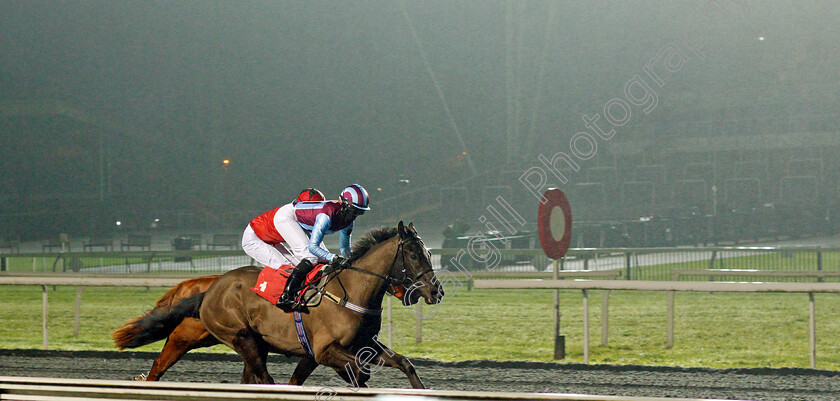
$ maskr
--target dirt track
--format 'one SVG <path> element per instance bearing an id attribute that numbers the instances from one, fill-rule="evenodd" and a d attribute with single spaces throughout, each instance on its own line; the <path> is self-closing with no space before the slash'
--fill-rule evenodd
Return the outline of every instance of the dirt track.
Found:
<path id="1" fill-rule="evenodd" d="M 427 387 L 438 389 L 493 391 L 580 393 L 634 396 L 771 400 L 840 400 L 840 372 L 803 369 L 715 369 L 625 366 L 479 361 L 448 363 L 429 360 L 413 360 Z M 0 350 L 0 375 L 125 380 L 148 370 L 155 355 L 148 353 L 122 352 L 81 352 L 22 350 Z M 238 383 L 242 366 L 236 355 L 193 353 L 177 364 L 163 377 L 167 381 Z M 369 384 L 374 387 L 408 387 L 408 381 L 396 370 L 385 368 L 373 376 Z M 286 382 L 296 363 L 278 356 L 270 356 L 269 370 L 278 383 Z M 342 386 L 331 369 L 318 367 L 306 384 L 312 386 Z"/>

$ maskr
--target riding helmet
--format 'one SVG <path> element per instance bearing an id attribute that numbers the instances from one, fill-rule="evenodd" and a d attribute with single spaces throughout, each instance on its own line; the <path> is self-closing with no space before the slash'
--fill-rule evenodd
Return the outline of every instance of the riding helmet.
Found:
<path id="1" fill-rule="evenodd" d="M 344 188 L 341 193 L 340 198 L 357 208 L 363 210 L 370 210 L 369 203 L 369 196 L 367 191 L 359 184 L 353 184 Z"/>

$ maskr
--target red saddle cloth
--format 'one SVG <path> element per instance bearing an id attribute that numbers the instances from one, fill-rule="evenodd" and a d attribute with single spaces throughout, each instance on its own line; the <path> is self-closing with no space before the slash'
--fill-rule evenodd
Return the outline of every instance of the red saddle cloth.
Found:
<path id="1" fill-rule="evenodd" d="M 255 286 L 250 288 L 259 295 L 273 304 L 276 304 L 283 292 L 290 273 L 294 266 L 288 265 L 283 265 L 278 269 L 274 269 L 266 266 L 259 275 Z M 311 284 L 315 281 L 324 265 L 325 264 L 317 264 L 308 275 L 302 290 L 303 291 Z"/>

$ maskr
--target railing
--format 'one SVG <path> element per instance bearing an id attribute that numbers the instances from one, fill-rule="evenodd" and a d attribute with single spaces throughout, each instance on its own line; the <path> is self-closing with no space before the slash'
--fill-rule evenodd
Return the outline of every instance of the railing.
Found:
<path id="1" fill-rule="evenodd" d="M 48 349 L 48 286 L 57 286 L 61 285 L 72 286 L 78 286 L 75 299 L 74 326 L 74 337 L 78 337 L 80 322 L 81 296 L 85 286 L 119 286 L 142 287 L 173 287 L 188 277 L 165 278 L 159 277 L 127 277 L 123 276 L 97 277 L 69 275 L 56 276 L 30 275 L 23 276 L 3 275 L 0 279 L 0 285 L 39 285 L 42 289 L 42 349 Z"/>
<path id="2" fill-rule="evenodd" d="M 621 271 L 623 280 L 671 280 L 671 270 L 724 269 L 744 269 L 790 271 L 840 271 L 840 248 L 832 247 L 715 247 L 695 248 L 678 247 L 674 248 L 572 248 L 560 263 L 559 270 Z M 22 253 L 0 253 L 0 271 L 23 272 L 62 272 L 111 273 L 115 274 L 175 272 L 194 273 L 218 273 L 254 263 L 242 250 L 185 250 L 179 251 L 84 252 Z M 552 271 L 552 261 L 539 249 L 507 249 L 491 250 L 479 246 L 474 249 L 432 249 L 432 262 L 435 269 L 445 269 L 465 277 L 474 275 L 479 272 L 501 277 Z M 815 281 L 813 277 L 791 275 L 787 277 L 773 277 L 778 281 Z M 826 281 L 840 281 L 840 277 L 829 275 L 819 279 Z"/>
<path id="3" fill-rule="evenodd" d="M 589 362 L 589 349 L 588 290 L 596 289 L 603 290 L 669 291 L 668 326 L 668 347 L 673 347 L 674 309 L 673 293 L 677 291 L 731 292 L 762 292 L 809 293 L 809 317 L 810 367 L 816 369 L 816 339 L 815 335 L 816 319 L 814 293 L 840 293 L 840 283 L 742 283 L 720 282 L 691 282 L 635 281 L 631 282 L 618 280 L 581 281 L 546 280 L 476 280 L 475 289 L 577 289 L 582 290 L 584 315 L 583 323 L 584 327 L 584 364 Z M 560 334 L 555 332 L 555 337 Z"/>
<path id="4" fill-rule="evenodd" d="M 451 258 L 474 258 L 470 253 L 459 249 L 433 249 L 433 261 L 437 269 L 446 268 L 470 288 L 475 280 L 476 288 L 560 288 L 584 290 L 584 307 L 588 309 L 585 289 L 604 289 L 602 321 L 602 343 L 606 344 L 608 298 L 610 289 L 620 289 L 680 291 L 751 291 L 808 292 L 811 298 L 813 349 L 813 292 L 840 292 L 840 283 L 812 283 L 840 279 L 837 256 L 840 249 L 807 247 L 785 248 L 768 248 L 723 247 L 706 249 L 681 249 L 677 248 L 645 249 L 618 248 L 612 249 L 572 249 L 564 260 L 553 263 L 541 269 L 533 264 L 545 257 L 539 250 L 507 250 L 499 252 L 506 261 L 491 269 L 457 270 L 463 263 L 453 268 Z M 27 285 L 41 285 L 43 290 L 44 318 L 44 347 L 47 347 L 46 321 L 47 309 L 47 285 L 98 286 L 173 286 L 187 277 L 228 270 L 250 264 L 251 260 L 240 251 L 163 251 L 159 252 L 121 252 L 0 255 L 7 271 L 0 275 L 0 284 Z M 812 281 L 808 283 L 736 283 L 678 282 L 679 278 L 686 275 L 702 275 L 720 277 L 760 277 L 778 281 Z M 673 293 L 669 293 L 668 346 L 673 345 Z M 755 269 L 693 269 L 695 263 L 701 266 L 730 265 L 759 267 Z M 556 279 L 563 278 L 609 278 L 601 281 L 571 281 L 561 284 Z M 76 299 L 76 333 L 78 329 L 78 314 L 81 292 L 79 288 Z M 805 266 L 795 265 L 787 259 L 815 262 Z M 420 342 L 422 322 L 418 317 L 416 341 Z M 510 284 L 497 279 L 527 278 Z M 637 280 L 646 274 L 659 280 Z M 588 337 L 588 319 L 585 314 L 584 323 Z M 558 312 L 557 295 L 555 290 L 555 312 Z M 614 280 L 621 276 L 635 281 Z M 830 256 L 830 263 L 824 263 L 825 254 Z M 584 361 L 588 360 L 588 352 L 585 348 Z M 514 287 L 493 287 L 507 284 Z M 553 278 L 554 281 L 534 280 Z M 55 276 L 59 271 L 68 273 Z M 829 266 L 833 270 L 821 270 Z"/>
<path id="5" fill-rule="evenodd" d="M 470 277 L 464 280 L 458 280 L 462 283 L 466 280 L 467 291 L 471 290 L 473 286 L 474 281 L 478 279 L 510 279 L 514 278 L 527 279 L 555 279 L 559 278 L 580 279 L 617 279 L 623 272 L 619 270 L 604 270 L 600 271 L 594 270 L 565 270 L 563 271 L 558 271 L 556 275 L 552 272 L 547 271 L 541 272 L 503 272 L 481 271 L 471 272 Z"/>
<path id="6" fill-rule="evenodd" d="M 629 399 L 619 396 L 543 393 L 488 392 L 475 391 L 357 388 L 275 385 L 255 385 L 208 383 L 180 383 L 78 379 L 38 378 L 0 376 L 0 395 L 3 400 L 54 400 L 91 401 L 107 399 L 132 400 L 190 400 L 213 401 L 236 400 L 299 400 L 338 399 L 351 401 L 356 400 L 384 399 L 405 400 L 415 399 L 422 400 L 518 400 L 615 401 Z M 631 397 L 638 401 L 665 401 L 665 398 Z M 680 399 L 686 401 L 702 401 L 685 399 Z"/>
<path id="7" fill-rule="evenodd" d="M 678 247 L 674 248 L 572 248 L 560 263 L 560 270 L 622 270 L 624 280 L 671 280 L 671 271 L 679 269 L 744 269 L 794 271 L 840 271 L 840 248 L 830 247 L 717 247 L 693 248 Z M 490 272 L 501 275 L 513 275 L 525 272 L 551 271 L 551 260 L 539 249 L 530 249 L 489 250 L 484 248 L 472 249 L 432 249 L 435 268 L 446 268 L 453 272 L 461 271 L 464 276 L 471 275 L 475 272 Z M 781 281 L 813 281 L 814 278 L 792 276 L 774 278 Z M 833 276 L 825 279 L 832 282 L 839 279 Z M 494 263 L 500 257 L 500 263 Z"/>
<path id="8" fill-rule="evenodd" d="M 698 269 L 694 270 L 672 270 L 672 281 L 678 281 L 684 276 L 701 276 L 715 278 L 719 281 L 724 281 L 733 278 L 741 278 L 745 277 L 756 278 L 774 278 L 787 277 L 810 278 L 815 278 L 820 281 L 827 277 L 840 277 L 840 271 L 782 271 L 751 269 Z"/>
<path id="9" fill-rule="evenodd" d="M 136 251 L 114 252 L 79 252 L 0 254 L 0 271 L 46 273 L 68 272 L 102 274 L 162 273 L 169 272 L 181 272 L 189 274 L 207 272 L 223 272 L 239 267 L 253 264 L 253 260 L 240 250 L 215 250 L 211 251 L 179 250 L 177 251 Z"/>

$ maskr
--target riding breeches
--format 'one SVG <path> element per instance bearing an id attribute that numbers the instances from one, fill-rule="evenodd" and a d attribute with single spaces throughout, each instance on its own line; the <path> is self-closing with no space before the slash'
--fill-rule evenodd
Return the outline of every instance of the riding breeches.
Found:
<path id="1" fill-rule="evenodd" d="M 293 206 L 289 204 L 280 208 L 274 216 L 273 223 L 278 232 L 286 242 L 274 245 L 265 242 L 258 237 L 250 225 L 245 228 L 242 239 L 242 247 L 245 252 L 259 263 L 276 269 L 285 264 L 297 265 L 300 260 L 305 258 L 314 264 L 318 262 L 318 257 L 309 252 L 308 247 L 310 238 L 295 219 Z"/>

